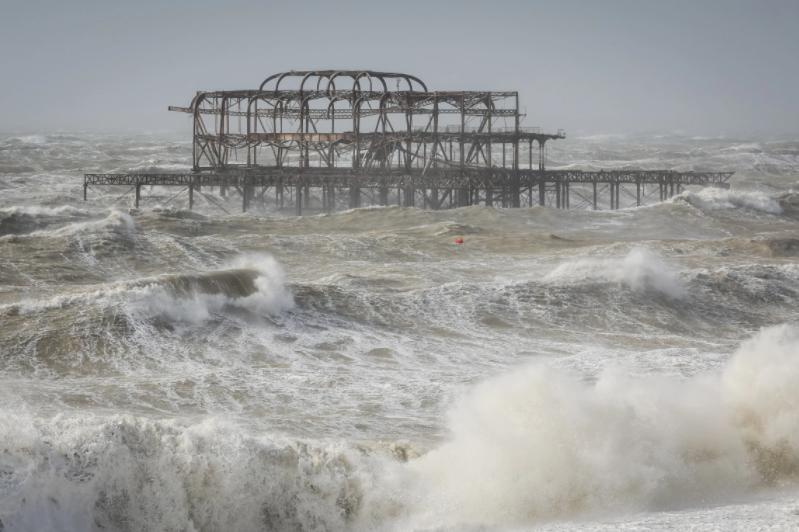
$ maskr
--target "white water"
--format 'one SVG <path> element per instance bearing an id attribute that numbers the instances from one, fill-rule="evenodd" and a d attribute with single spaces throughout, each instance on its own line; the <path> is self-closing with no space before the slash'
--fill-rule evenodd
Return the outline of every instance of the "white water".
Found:
<path id="1" fill-rule="evenodd" d="M 711 139 L 584 139 L 550 153 L 563 165 L 737 169 L 732 191 L 688 190 L 664 204 L 608 212 L 470 208 L 435 212 L 401 208 L 368 208 L 300 218 L 267 212 L 227 216 L 198 199 L 199 214 L 186 212 L 186 198 L 170 190 L 146 189 L 141 209 L 131 210 L 120 190 L 90 191 L 90 202 L 83 204 L 80 172 L 121 168 L 178 168 L 186 162 L 190 146 L 176 139 L 44 135 L 0 140 L 0 446 L 0 521 L 4 530 L 270 530 L 657 529 L 792 530 L 799 526 L 794 500 L 799 486 L 799 266 L 794 248 L 799 222 L 790 191 L 799 175 L 792 144 Z M 235 213 L 240 198 L 232 197 L 222 203 Z"/>

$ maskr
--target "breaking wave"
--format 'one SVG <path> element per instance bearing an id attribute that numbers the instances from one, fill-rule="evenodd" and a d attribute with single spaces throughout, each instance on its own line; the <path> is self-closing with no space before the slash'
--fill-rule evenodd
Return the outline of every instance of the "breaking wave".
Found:
<path id="1" fill-rule="evenodd" d="M 620 371 L 608 371 L 591 384 L 538 366 L 487 381 L 460 402 L 450 415 L 451 440 L 410 465 L 425 487 L 414 511 L 413 526 L 522 525 L 536 520 L 568 516 L 584 512 L 669 509 L 691 505 L 698 501 L 721 501 L 761 487 L 797 483 L 799 473 L 799 328 L 791 324 L 766 329 L 742 345 L 720 376 L 707 375 L 685 380 L 651 376 L 631 378 Z"/>
<path id="2" fill-rule="evenodd" d="M 243 256 L 230 264 L 231 269 L 193 276 L 181 275 L 159 277 L 156 282 L 140 281 L 128 287 L 127 304 L 134 315 L 150 318 L 163 318 L 173 322 L 196 324 L 204 322 L 227 307 L 243 309 L 256 314 L 277 314 L 294 306 L 293 297 L 286 287 L 284 271 L 271 256 Z"/>
<path id="3" fill-rule="evenodd" d="M 751 191 L 729 190 L 714 188 L 704 188 L 698 191 L 684 191 L 670 201 L 685 201 L 702 210 L 746 209 L 776 215 L 782 214 L 783 210 L 778 199 L 760 191 Z"/>
<path id="4" fill-rule="evenodd" d="M 795 486 L 799 476 L 799 328 L 788 324 L 766 329 L 742 344 L 720 375 L 708 374 L 686 379 L 652 376 L 633 378 L 620 369 L 605 371 L 593 383 L 538 365 L 487 380 L 459 398 L 449 415 L 447 440 L 426 453 L 401 444 L 356 444 L 325 440 L 307 441 L 253 433 L 212 417 L 195 424 L 150 420 L 126 416 L 73 418 L 66 416 L 44 422 L 13 413 L 0 417 L 0 518 L 7 530 L 47 529 L 118 530 L 164 529 L 391 530 L 526 526 L 544 520 L 598 513 L 682 508 L 699 501 L 720 503 L 763 488 Z"/>
<path id="5" fill-rule="evenodd" d="M 70 206 L 49 207 L 37 206 L 14 206 L 0 209 L 0 236 L 4 235 L 28 233 L 52 224 L 82 218 L 89 215 L 88 211 Z"/>
<path id="6" fill-rule="evenodd" d="M 564 263 L 557 267 L 545 277 L 544 281 L 556 284 L 565 283 L 578 283 L 596 281 L 618 283 L 636 291 L 654 290 L 674 298 L 682 298 L 685 294 L 685 288 L 679 277 L 678 272 L 664 262 L 659 256 L 645 248 L 635 248 L 622 258 L 583 259 Z"/>
<path id="7" fill-rule="evenodd" d="M 166 275 L 111 284 L 96 290 L 56 296 L 50 299 L 25 301 L 0 307 L 0 314 L 12 315 L 31 314 L 56 309 L 89 305 L 100 308 L 115 308 L 134 318 L 159 319 L 190 324 L 200 324 L 228 307 L 240 308 L 256 314 L 275 314 L 293 307 L 293 297 L 286 286 L 282 268 L 271 256 L 254 254 L 241 256 L 229 263 L 227 268 L 209 273 Z"/>

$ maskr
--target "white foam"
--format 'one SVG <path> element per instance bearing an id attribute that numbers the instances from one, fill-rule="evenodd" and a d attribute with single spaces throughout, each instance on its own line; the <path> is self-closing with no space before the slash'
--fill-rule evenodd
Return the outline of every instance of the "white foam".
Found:
<path id="1" fill-rule="evenodd" d="M 96 417 L 63 417 L 41 424 L 27 416 L 5 412 L 0 418 L 0 445 L 14 454 L 13 475 L 0 475 L 0 515 L 6 531 L 51 530 L 341 530 L 345 528 L 347 511 L 358 509 L 358 480 L 352 464 L 363 461 L 357 452 L 340 444 L 321 442 L 315 446 L 286 438 L 242 434 L 241 428 L 216 417 L 188 426 L 169 421 L 151 421 L 130 416 Z M 0 473 L 5 462 L 0 457 Z"/>
<path id="2" fill-rule="evenodd" d="M 74 222 L 58 228 L 37 230 L 22 236 L 27 237 L 58 237 L 71 236 L 88 233 L 96 233 L 107 230 L 120 231 L 124 234 L 129 235 L 133 233 L 136 228 L 136 224 L 133 218 L 127 213 L 114 209 L 110 209 L 108 215 L 102 219 Z"/>
<path id="3" fill-rule="evenodd" d="M 124 526 L 136 529 L 254 529 L 395 530 L 529 527 L 546 519 L 574 518 L 588 514 L 670 509 L 742 499 L 761 487 L 777 484 L 797 485 L 799 470 L 799 326 L 784 325 L 765 330 L 741 346 L 722 373 L 685 379 L 652 376 L 633 378 L 621 370 L 606 371 L 593 383 L 540 365 L 522 368 L 477 385 L 458 401 L 447 418 L 451 436 L 434 450 L 404 463 L 388 458 L 391 448 L 359 447 L 340 442 L 299 440 L 264 434 L 211 416 L 199 423 L 145 419 L 127 415 L 99 416 L 83 414 L 45 419 L 5 410 L 0 420 L 0 516 L 7 530 L 87 530 L 98 524 L 113 529 Z"/>
<path id="4" fill-rule="evenodd" d="M 758 191 L 748 191 L 728 190 L 708 187 L 695 192 L 685 191 L 670 200 L 675 201 L 684 200 L 701 209 L 708 210 L 734 209 L 739 208 L 755 210 L 771 214 L 781 214 L 783 211 L 778 201 L 766 193 Z"/>
<path id="5" fill-rule="evenodd" d="M 24 315 L 79 304 L 107 307 L 119 306 L 133 317 L 148 319 L 161 318 L 188 324 L 200 324 L 229 306 L 244 309 L 256 314 L 273 315 L 291 309 L 294 305 L 293 297 L 286 284 L 283 269 L 273 257 L 263 254 L 248 254 L 237 257 L 227 264 L 224 269 L 247 269 L 257 272 L 253 283 L 257 291 L 245 296 L 239 297 L 221 293 L 205 293 L 201 291 L 175 292 L 169 284 L 169 276 L 159 276 L 110 284 L 92 291 L 58 295 L 45 300 L 24 300 L 18 303 L 0 305 L 0 312 L 14 311 Z"/>
<path id="6" fill-rule="evenodd" d="M 631 378 L 619 371 L 605 372 L 592 384 L 541 366 L 533 366 L 488 381 L 476 387 L 450 413 L 451 440 L 410 464 L 416 485 L 408 488 L 417 495 L 409 502 L 409 528 L 460 527 L 466 525 L 519 526 L 544 519 L 598 512 L 666 509 L 735 498 L 760 487 L 799 480 L 799 327 L 786 325 L 765 330 L 741 346 L 722 374 L 681 380 L 663 377 Z"/>
<path id="7" fill-rule="evenodd" d="M 13 206 L 4 208 L 0 208 L 0 215 L 13 216 L 28 216 L 33 218 L 42 217 L 52 217 L 68 215 L 77 216 L 90 214 L 86 210 L 67 205 L 52 207 L 31 205 L 29 206 Z"/>
<path id="8" fill-rule="evenodd" d="M 246 296 L 238 297 L 220 293 L 206 293 L 195 291 L 186 294 L 173 292 L 156 277 L 151 284 L 129 290 L 127 294 L 127 306 L 135 315 L 150 318 L 162 317 L 171 321 L 192 324 L 199 324 L 219 313 L 227 306 L 242 308 L 259 315 L 274 315 L 290 309 L 294 306 L 293 296 L 286 286 L 284 271 L 273 257 L 263 254 L 251 254 L 238 257 L 226 265 L 225 269 L 241 269 L 254 270 L 257 274 L 254 280 L 256 291 Z"/>
<path id="9" fill-rule="evenodd" d="M 585 258 L 561 264 L 544 277 L 544 282 L 556 284 L 565 283 L 608 282 L 617 283 L 637 291 L 654 290 L 674 298 L 682 298 L 685 294 L 685 289 L 676 271 L 656 254 L 645 248 L 634 248 L 626 256 L 619 258 Z"/>

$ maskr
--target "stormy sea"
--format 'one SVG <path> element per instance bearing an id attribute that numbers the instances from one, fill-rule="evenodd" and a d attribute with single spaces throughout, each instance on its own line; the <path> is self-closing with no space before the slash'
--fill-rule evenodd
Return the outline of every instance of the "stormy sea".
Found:
<path id="1" fill-rule="evenodd" d="M 797 530 L 799 519 L 799 141 L 650 135 L 581 137 L 554 143 L 548 154 L 550 168 L 626 168 L 735 171 L 729 190 L 688 188 L 672 198 L 638 207 L 626 196 L 619 211 L 587 209 L 572 191 L 571 209 L 472 207 L 434 211 L 392 206 L 295 215 L 266 206 L 241 215 L 238 195 L 205 190 L 195 195 L 194 211 L 177 189 L 144 188 L 139 210 L 125 188 L 92 188 L 83 202 L 83 172 L 185 171 L 192 147 L 181 134 L 50 133 L 0 136 L 0 531 L 479 530 Z"/>

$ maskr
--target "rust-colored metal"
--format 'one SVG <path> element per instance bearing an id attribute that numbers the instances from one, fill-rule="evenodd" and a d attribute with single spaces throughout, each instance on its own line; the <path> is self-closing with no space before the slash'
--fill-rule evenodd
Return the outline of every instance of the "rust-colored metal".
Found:
<path id="1" fill-rule="evenodd" d="M 609 184 L 613 208 L 618 208 L 620 187 L 624 182 L 637 185 L 637 202 L 641 204 L 641 184 L 657 184 L 673 196 L 675 186 L 691 184 L 726 186 L 730 173 L 694 173 L 621 171 L 605 172 L 553 171 L 545 170 L 546 141 L 566 138 L 563 130 L 549 132 L 523 126 L 517 91 L 431 91 L 421 79 L 408 74 L 359 70 L 286 71 L 266 77 L 256 90 L 198 92 L 188 107 L 168 107 L 172 111 L 192 114 L 193 129 L 192 172 L 187 174 L 86 174 L 84 185 L 134 185 L 187 186 L 190 192 L 205 186 L 220 186 L 220 191 L 239 190 L 244 211 L 255 200 L 266 201 L 266 190 L 273 188 L 275 207 L 284 207 L 285 191 L 292 191 L 297 214 L 307 207 L 333 210 L 343 197 L 348 207 L 362 206 L 364 198 L 374 203 L 437 208 L 478 204 L 520 207 L 526 189 L 527 205 L 533 206 L 533 189 L 538 188 L 538 204 L 544 205 L 554 188 L 557 207 L 569 207 L 569 183 Z"/>

